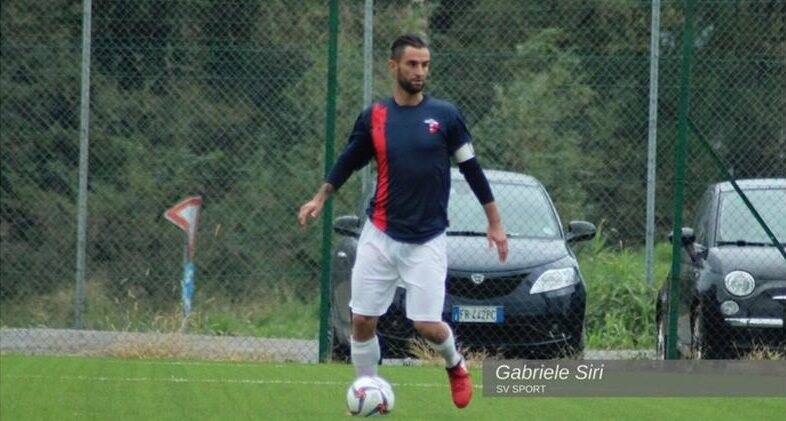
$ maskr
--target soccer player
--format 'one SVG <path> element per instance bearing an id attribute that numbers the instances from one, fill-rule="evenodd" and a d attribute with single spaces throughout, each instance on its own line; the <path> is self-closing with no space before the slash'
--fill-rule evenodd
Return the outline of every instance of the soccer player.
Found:
<path id="1" fill-rule="evenodd" d="M 376 330 L 377 318 L 385 313 L 393 300 L 398 280 L 406 287 L 406 314 L 419 334 L 445 359 L 454 404 L 460 408 L 467 406 L 472 398 L 472 384 L 463 356 L 457 351 L 452 330 L 442 319 L 447 269 L 446 238 L 448 200 L 450 189 L 450 157 L 454 158 L 461 172 L 485 210 L 488 222 L 487 235 L 490 247 L 496 246 L 500 261 L 505 261 L 508 253 L 507 237 L 488 182 L 474 154 L 470 134 L 458 109 L 450 103 L 423 94 L 430 63 L 430 51 L 422 38 L 412 33 L 398 37 L 392 44 L 388 67 L 395 80 L 392 97 L 375 103 L 361 113 L 357 119 L 347 144 L 325 181 L 314 197 L 300 208 L 298 218 L 302 227 L 308 219 L 318 217 L 327 198 L 341 187 L 351 174 L 375 158 L 378 170 L 376 190 L 367 210 L 368 219 L 359 238 L 356 260 L 352 271 L 350 308 L 352 312 L 351 358 L 358 376 L 376 374 L 380 351 Z"/>

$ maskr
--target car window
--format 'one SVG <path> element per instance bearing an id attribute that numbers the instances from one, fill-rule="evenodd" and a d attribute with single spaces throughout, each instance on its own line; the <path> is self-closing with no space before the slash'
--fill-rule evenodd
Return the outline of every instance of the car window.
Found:
<path id="1" fill-rule="evenodd" d="M 492 183 L 491 187 L 506 230 L 511 235 L 524 237 L 547 238 L 560 238 L 560 232 L 556 216 L 544 190 L 538 186 L 532 186 L 509 183 Z M 448 231 L 467 231 L 485 233 L 487 228 L 487 221 L 484 210 L 475 197 L 468 184 L 463 180 L 453 180 L 448 210 L 450 225 Z"/>
<path id="2" fill-rule="evenodd" d="M 717 241 L 741 241 L 771 243 L 766 233 L 756 220 L 739 195 L 734 191 L 722 193 L 720 205 L 717 237 Z M 775 235 L 778 240 L 782 242 L 786 241 L 786 200 L 786 189 L 757 189 L 744 192 L 762 218 Z"/>

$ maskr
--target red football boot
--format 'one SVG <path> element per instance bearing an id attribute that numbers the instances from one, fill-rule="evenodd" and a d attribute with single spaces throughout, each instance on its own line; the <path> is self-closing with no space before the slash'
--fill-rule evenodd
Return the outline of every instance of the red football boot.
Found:
<path id="1" fill-rule="evenodd" d="M 448 374 L 453 402 L 459 408 L 464 408 L 470 403 L 472 396 L 473 390 L 469 372 L 466 367 L 463 356 L 461 360 L 456 366 L 446 369 Z"/>

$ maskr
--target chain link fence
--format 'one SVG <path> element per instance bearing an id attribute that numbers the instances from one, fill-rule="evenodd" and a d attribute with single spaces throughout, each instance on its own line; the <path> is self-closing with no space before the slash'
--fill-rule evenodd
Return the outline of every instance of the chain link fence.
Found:
<path id="1" fill-rule="evenodd" d="M 672 274 L 661 290 L 658 312 L 659 328 L 658 350 L 662 356 L 704 358 L 783 358 L 786 353 L 786 248 L 786 132 L 784 128 L 784 103 L 786 67 L 786 33 L 783 25 L 786 9 L 784 2 L 718 3 L 697 2 L 692 20 L 692 42 L 679 59 L 691 62 L 690 83 L 682 86 L 682 95 L 689 96 L 690 106 L 677 109 L 684 119 L 685 135 L 676 139 L 685 149 L 685 161 L 673 163 L 677 174 L 685 173 L 684 180 L 674 178 L 685 193 L 674 201 L 675 211 L 684 213 L 682 226 L 678 227 Z"/>
<path id="2" fill-rule="evenodd" d="M 279 344 L 284 350 L 272 350 L 251 340 L 224 341 L 225 349 L 216 357 L 252 357 L 282 352 L 291 358 L 315 358 L 314 340 L 318 332 L 319 236 L 296 229 L 293 216 L 299 201 L 311 194 L 322 174 L 325 81 L 327 9 L 316 1 L 294 14 L 285 2 L 139 1 L 101 1 L 93 4 L 90 148 L 86 277 L 83 328 L 90 331 L 177 332 L 181 326 L 180 289 L 182 234 L 163 218 L 163 211 L 187 195 L 199 194 L 205 199 L 198 237 L 195 309 L 190 318 L 187 333 L 241 338 L 260 337 L 299 339 Z M 76 233 L 81 23 L 81 2 L 60 1 L 36 8 L 17 1 L 3 6 L 3 90 L 2 325 L 8 327 L 69 328 L 75 320 L 74 262 Z M 133 341 L 114 341 L 118 353 L 166 352 L 159 342 L 142 335 Z M 184 338 L 171 337 L 173 352 L 190 346 Z"/>
<path id="3" fill-rule="evenodd" d="M 452 325 L 462 346 L 495 355 L 552 357 L 577 355 L 584 347 L 637 349 L 654 347 L 655 293 L 644 281 L 643 252 L 648 84 L 649 80 L 649 3 L 635 3 L 623 6 L 598 3 L 569 2 L 551 5 L 505 1 L 483 2 L 444 1 L 430 2 L 377 3 L 374 9 L 374 100 L 390 96 L 391 82 L 387 67 L 390 42 L 403 31 L 425 34 L 433 52 L 427 93 L 455 103 L 464 114 L 481 164 L 488 170 L 501 171 L 489 177 L 510 236 L 512 253 L 508 263 L 501 266 L 481 235 L 485 232 L 485 215 L 460 176 L 454 179 L 449 212 L 447 297 L 442 317 Z M 414 337 L 413 326 L 404 318 L 405 294 L 399 289 L 390 312 L 380 321 L 380 332 L 391 356 L 405 355 L 411 344 L 401 340 Z M 345 357 L 349 340 L 348 267 L 334 271 L 334 326 L 338 326 L 336 356 Z M 593 222 L 598 232 L 591 243 L 564 242 L 573 220 Z M 354 35 L 342 45 L 354 45 L 339 58 L 347 63 L 359 63 L 362 49 L 362 21 L 353 19 Z M 342 66 L 339 81 L 347 80 L 357 89 L 360 78 L 351 74 L 361 66 Z M 341 254 L 351 256 L 356 242 L 340 238 L 334 258 Z M 358 104 L 339 126 L 349 127 L 363 104 Z M 555 284 L 539 293 L 529 293 L 538 280 Z M 356 2 L 354 16 L 362 16 L 362 3 Z M 621 250 L 635 247 L 637 251 L 621 254 Z M 632 262 L 638 253 L 642 262 Z M 576 248 L 578 258 L 567 247 Z M 577 221 L 577 229 L 587 226 Z"/>
<path id="4" fill-rule="evenodd" d="M 321 267 L 321 227 L 296 228 L 295 211 L 318 187 L 324 168 L 328 9 L 324 2 L 190 1 L 97 1 L 92 8 L 91 112 L 86 277 L 82 331 L 69 331 L 76 317 L 75 274 L 82 3 L 54 0 L 45 6 L 13 1 L 2 6 L 0 88 L 2 129 L 0 229 L 2 256 L 0 321 L 4 349 L 212 358 L 316 360 L 322 270 L 332 270 L 332 327 L 348 321 L 348 309 L 340 305 L 349 266 L 338 259 L 339 252 L 352 249 L 353 236 L 333 236 L 333 268 Z M 449 248 L 463 239 L 473 244 L 451 254 L 444 319 L 453 325 L 462 346 L 490 354 L 572 356 L 582 349 L 655 349 L 659 281 L 667 279 L 672 252 L 665 235 L 671 231 L 684 9 L 682 2 L 661 3 L 655 285 L 645 283 L 644 249 L 651 14 L 650 2 L 440 1 L 373 2 L 372 99 L 389 97 L 392 83 L 386 65 L 391 40 L 405 31 L 423 33 L 431 45 L 432 64 L 427 93 L 454 102 L 464 113 L 481 164 L 487 169 L 516 253 L 504 270 L 481 271 L 462 263 L 490 258 L 482 237 L 448 236 Z M 698 2 L 690 118 L 696 128 L 740 178 L 784 177 L 784 1 L 736 2 Z M 337 151 L 364 106 L 364 2 L 339 2 Z M 204 200 L 197 242 L 195 307 L 183 335 L 179 286 L 182 235 L 161 216 L 166 208 L 194 193 Z M 691 218 L 706 186 L 723 179 L 706 153 L 690 139 L 685 188 L 686 217 Z M 485 231 L 483 212 L 459 176 L 454 179 L 450 219 L 462 231 Z M 387 327 L 386 356 L 411 351 L 411 326 L 393 310 L 379 329 Z M 355 175 L 336 196 L 334 215 L 363 215 L 362 176 Z M 530 294 L 536 281 L 550 271 L 543 282 L 564 287 Z M 566 236 L 589 237 L 590 225 L 572 221 L 587 221 L 596 227 L 592 240 L 565 242 Z M 332 337 L 334 356 L 342 357 L 340 329 Z"/>

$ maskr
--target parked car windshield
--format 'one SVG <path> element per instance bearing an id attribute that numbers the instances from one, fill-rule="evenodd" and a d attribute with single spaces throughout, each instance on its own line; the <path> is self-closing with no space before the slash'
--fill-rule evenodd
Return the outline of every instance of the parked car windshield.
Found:
<path id="1" fill-rule="evenodd" d="M 560 232 L 556 216 L 544 191 L 541 187 L 509 183 L 491 183 L 493 193 L 502 218 L 503 224 L 510 237 L 559 238 Z M 487 229 L 487 221 L 484 210 L 477 200 L 468 184 L 463 180 L 453 180 L 448 210 L 450 225 L 447 233 L 485 234 Z"/>
<path id="2" fill-rule="evenodd" d="M 737 242 L 771 244 L 771 241 L 764 230 L 756 220 L 739 195 L 735 192 L 726 192 L 721 194 L 718 227 L 717 242 Z M 746 196 L 778 240 L 782 242 L 786 241 L 786 189 L 758 189 L 745 191 Z"/>

